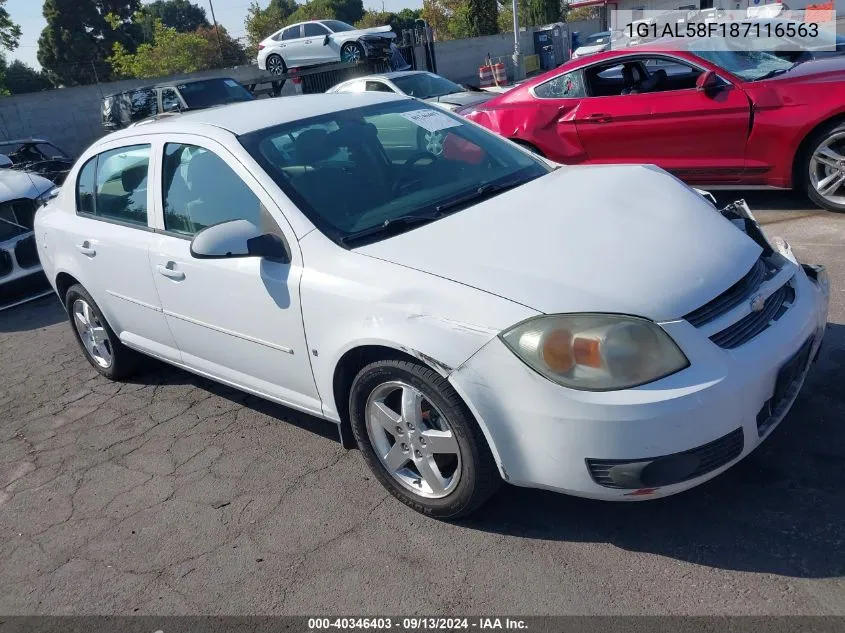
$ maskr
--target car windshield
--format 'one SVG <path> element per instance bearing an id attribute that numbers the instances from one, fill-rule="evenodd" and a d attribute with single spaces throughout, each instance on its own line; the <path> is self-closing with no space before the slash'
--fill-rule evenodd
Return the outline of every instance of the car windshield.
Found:
<path id="1" fill-rule="evenodd" d="M 719 38 L 706 38 L 706 43 L 703 39 L 695 42 L 688 49 L 699 57 L 747 81 L 755 81 L 774 76 L 787 71 L 794 67 L 793 63 L 768 52 L 738 48 L 735 44 L 725 40 L 717 41 Z"/>
<path id="2" fill-rule="evenodd" d="M 588 46 L 603 44 L 607 43 L 611 38 L 611 32 L 601 32 L 588 36 L 585 41 L 585 45 Z"/>
<path id="3" fill-rule="evenodd" d="M 496 194 L 547 174 L 551 169 L 546 163 L 454 115 L 412 100 L 401 100 L 342 111 L 256 131 L 239 138 L 245 148 L 322 232 L 337 242 L 349 246 L 380 239 L 454 212 Z"/>
<path id="4" fill-rule="evenodd" d="M 239 83 L 232 79 L 212 79 L 188 83 L 176 86 L 190 109 L 201 109 L 217 105 L 254 100 L 254 96 Z"/>
<path id="5" fill-rule="evenodd" d="M 321 22 L 321 23 L 327 27 L 333 32 L 338 32 L 353 31 L 357 29 L 353 26 L 348 24 L 341 21 L 335 20 L 326 20 Z"/>
<path id="6" fill-rule="evenodd" d="M 440 76 L 429 73 L 416 73 L 392 78 L 393 83 L 403 92 L 408 95 L 421 99 L 427 99 L 465 91 L 463 87 L 451 81 Z"/>

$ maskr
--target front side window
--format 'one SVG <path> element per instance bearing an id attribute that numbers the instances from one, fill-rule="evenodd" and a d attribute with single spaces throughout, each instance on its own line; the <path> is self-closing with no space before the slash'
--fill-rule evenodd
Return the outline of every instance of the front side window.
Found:
<path id="1" fill-rule="evenodd" d="M 138 145 L 107 151 L 88 161 L 81 170 L 77 183 L 77 213 L 89 214 L 99 218 L 147 227 L 147 190 L 150 150 L 150 145 Z"/>
<path id="2" fill-rule="evenodd" d="M 256 196 L 236 173 L 216 154 L 206 149 L 191 145 L 179 144 L 167 144 L 165 148 L 163 172 L 163 201 L 165 230 L 190 237 L 210 225 L 232 220 L 244 219 L 260 227 L 262 205 Z"/>
<path id="3" fill-rule="evenodd" d="M 304 37 L 322 37 L 328 34 L 329 32 L 327 28 L 318 23 L 307 23 L 303 25 L 303 33 Z"/>
<path id="4" fill-rule="evenodd" d="M 564 74 L 540 85 L 534 88 L 535 95 L 540 98 L 556 99 L 563 98 L 581 98 L 586 96 L 586 94 L 581 73 L 576 71 Z"/>
<path id="5" fill-rule="evenodd" d="M 435 220 L 546 174 L 551 170 L 545 163 L 520 151 L 498 137 L 469 124 L 458 116 L 414 101 L 407 100 L 356 108 L 260 130 L 240 137 L 241 143 L 273 179 L 322 232 L 334 240 L 347 246 L 358 245 L 358 239 L 383 239 L 379 231 L 409 230 L 423 222 Z"/>

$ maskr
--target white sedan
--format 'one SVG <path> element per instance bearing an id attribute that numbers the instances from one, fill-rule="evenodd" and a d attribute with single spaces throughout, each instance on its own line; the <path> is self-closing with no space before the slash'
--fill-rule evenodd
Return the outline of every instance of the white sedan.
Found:
<path id="1" fill-rule="evenodd" d="M 446 519 L 466 515 L 485 501 L 503 481 L 609 501 L 663 497 L 699 485 L 734 464 L 759 445 L 789 410 L 822 341 L 830 292 L 824 268 L 798 265 L 783 242 L 770 246 L 742 203 L 721 211 L 683 183 L 652 166 L 555 166 L 451 113 L 393 94 L 313 95 L 228 106 L 116 133 L 93 144 L 74 167 L 58 197 L 36 215 L 39 255 L 89 363 L 104 376 L 121 380 L 134 370 L 138 352 L 336 423 L 342 442 L 357 445 L 377 478 L 397 498 L 420 512 Z M 435 156 L 418 145 L 418 128 L 445 132 L 444 151 Z"/>
<path id="2" fill-rule="evenodd" d="M 390 26 L 357 29 L 353 26 L 337 20 L 317 20 L 290 25 L 269 36 L 259 44 L 257 62 L 259 68 L 279 76 L 284 75 L 288 69 L 312 66 L 334 62 L 359 62 L 367 57 L 386 56 L 390 49 L 390 44 L 396 37 Z"/>

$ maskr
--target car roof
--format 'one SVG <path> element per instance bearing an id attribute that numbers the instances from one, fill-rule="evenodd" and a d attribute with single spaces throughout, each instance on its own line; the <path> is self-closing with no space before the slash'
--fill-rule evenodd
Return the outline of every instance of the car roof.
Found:
<path id="1" fill-rule="evenodd" d="M 428 71 L 410 70 L 412 71 L 398 71 L 374 74 L 352 78 L 341 83 L 346 83 L 363 79 L 385 79 L 390 80 L 407 76 L 426 74 L 435 74 Z"/>
<path id="2" fill-rule="evenodd" d="M 156 133 L 196 133 L 207 127 L 222 129 L 239 136 L 258 130 L 317 116 L 375 104 L 409 99 L 399 95 L 383 92 L 355 93 L 326 93 L 263 99 L 227 105 L 193 112 L 189 111 L 179 116 L 160 120 L 138 127 L 125 129 L 103 137 L 102 142 Z"/>

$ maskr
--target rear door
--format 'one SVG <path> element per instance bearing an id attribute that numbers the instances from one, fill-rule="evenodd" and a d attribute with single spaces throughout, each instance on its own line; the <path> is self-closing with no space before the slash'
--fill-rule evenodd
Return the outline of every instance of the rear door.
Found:
<path id="1" fill-rule="evenodd" d="M 71 253 L 79 279 L 100 307 L 115 332 L 123 342 L 167 359 L 179 362 L 180 358 L 174 339 L 166 322 L 150 270 L 148 252 L 155 238 L 150 222 L 150 167 L 152 147 L 149 143 L 127 146 L 115 145 L 87 161 L 81 169 L 76 182 L 76 217 L 67 225 L 65 251 Z"/>
<path id="2" fill-rule="evenodd" d="M 724 80 L 718 88 L 706 93 L 695 88 L 695 80 L 703 71 L 683 60 L 666 56 L 632 56 L 624 58 L 624 64 L 607 62 L 586 69 L 584 75 L 588 96 L 582 100 L 575 119 L 578 135 L 586 152 L 588 163 L 647 163 L 656 164 L 690 183 L 712 184 L 738 182 L 744 169 L 746 144 L 750 123 L 750 100 L 740 88 Z M 640 76 L 660 72 L 663 78 L 654 91 L 628 94 L 613 94 L 617 89 L 620 93 L 627 87 L 623 78 L 623 65 L 638 65 Z"/>
<path id="3" fill-rule="evenodd" d="M 282 31 L 278 45 L 281 54 L 288 68 L 295 68 L 301 66 L 306 63 L 307 52 L 305 48 L 304 40 L 301 35 L 302 24 L 298 24 L 290 27 Z"/>

